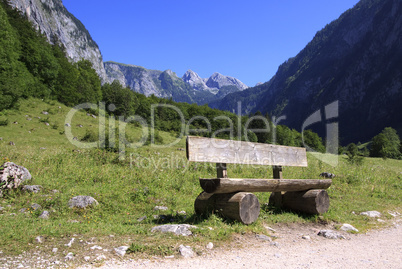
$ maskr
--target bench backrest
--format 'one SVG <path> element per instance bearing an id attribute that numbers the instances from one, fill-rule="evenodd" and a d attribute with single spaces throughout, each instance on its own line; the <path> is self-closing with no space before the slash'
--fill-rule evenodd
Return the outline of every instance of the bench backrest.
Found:
<path id="1" fill-rule="evenodd" d="M 189 161 L 199 162 L 228 163 L 242 164 L 261 165 L 284 166 L 292 166 L 307 167 L 306 148 L 284 146 L 250 142 L 228 140 L 200 137 L 188 136 L 186 146 L 187 157 Z"/>

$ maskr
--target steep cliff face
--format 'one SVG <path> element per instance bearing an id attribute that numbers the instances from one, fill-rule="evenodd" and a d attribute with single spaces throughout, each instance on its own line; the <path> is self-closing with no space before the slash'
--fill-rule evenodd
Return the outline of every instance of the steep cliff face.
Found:
<path id="1" fill-rule="evenodd" d="M 129 65 L 113 62 L 104 62 L 106 72 L 108 76 L 108 82 L 118 80 L 123 86 L 128 87 L 137 92 L 142 93 L 148 96 L 152 94 L 159 97 L 169 98 L 173 98 L 174 101 L 204 104 L 220 99 L 230 93 L 243 90 L 248 87 L 239 80 L 232 77 L 225 76 L 215 72 L 209 79 L 203 79 L 198 74 L 193 71 L 189 70 L 180 78 L 170 70 L 162 71 L 146 69 L 142 67 L 133 65 Z"/>
<path id="2" fill-rule="evenodd" d="M 347 11 L 336 20 L 317 33 L 313 40 L 295 57 L 290 59 L 279 67 L 277 73 L 269 82 L 254 88 L 247 90 L 251 96 L 255 92 L 258 97 L 252 96 L 255 106 L 251 108 L 243 105 L 253 112 L 259 110 L 275 116 L 286 115 L 286 122 L 281 122 L 299 130 L 306 119 L 314 112 L 335 101 L 339 101 L 339 124 L 342 143 L 367 141 L 377 134 L 385 127 L 390 126 L 396 128 L 402 135 L 402 0 L 362 0 L 353 8 Z M 241 99 L 241 93 L 236 93 L 228 96 L 214 106 L 230 110 L 234 108 L 237 100 Z M 246 97 L 242 101 L 248 104 L 250 100 Z"/>
<path id="3" fill-rule="evenodd" d="M 103 81 L 106 81 L 106 73 L 103 64 L 102 56 L 97 44 L 93 40 L 84 25 L 65 8 L 61 0 L 10 0 L 9 3 L 24 13 L 35 26 L 39 30 L 47 36 L 48 40 L 52 43 L 56 41 L 56 40 L 65 46 L 67 56 L 74 61 L 78 61 L 82 59 L 88 60 L 92 63 L 94 68 Z"/>
<path id="4" fill-rule="evenodd" d="M 148 96 L 152 94 L 159 97 L 168 97 L 168 95 L 164 95 L 160 90 L 156 81 L 162 72 L 162 71 L 153 70 L 149 70 L 139 66 L 121 64 L 113 62 L 105 62 L 104 64 L 108 79 L 109 82 L 113 82 L 114 80 L 118 80 L 123 87 L 128 87 L 137 92 L 144 94 Z"/>

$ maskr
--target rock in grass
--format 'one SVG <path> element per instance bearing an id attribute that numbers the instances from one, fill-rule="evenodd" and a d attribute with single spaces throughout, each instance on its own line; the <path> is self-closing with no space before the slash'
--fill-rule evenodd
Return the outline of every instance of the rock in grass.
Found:
<path id="1" fill-rule="evenodd" d="M 182 257 L 186 258 L 190 258 L 194 257 L 194 253 L 191 247 L 189 246 L 180 245 L 179 248 L 179 253 L 180 253 Z"/>
<path id="2" fill-rule="evenodd" d="M 37 236 L 35 239 L 37 243 L 43 243 L 45 238 L 42 236 Z"/>
<path id="3" fill-rule="evenodd" d="M 374 218 L 377 217 L 381 217 L 381 213 L 377 211 L 367 211 L 365 212 L 361 212 L 360 215 L 362 215 Z"/>
<path id="4" fill-rule="evenodd" d="M 31 208 L 34 210 L 40 209 L 41 207 L 39 204 L 35 203 L 31 205 Z"/>
<path id="5" fill-rule="evenodd" d="M 49 219 L 49 212 L 45 210 L 46 211 L 43 211 L 39 217 L 39 218 L 44 219 Z"/>
<path id="6" fill-rule="evenodd" d="M 144 216 L 139 218 L 136 220 L 139 222 L 145 221 L 143 220 L 147 219 L 147 216 Z"/>
<path id="7" fill-rule="evenodd" d="M 344 236 L 332 230 L 322 230 L 320 231 L 319 231 L 318 235 L 321 236 L 322 236 L 329 239 L 347 239 Z"/>
<path id="8" fill-rule="evenodd" d="M 121 246 L 117 248 L 114 248 L 115 253 L 119 256 L 121 257 L 125 257 L 124 256 L 129 248 L 128 246 Z"/>
<path id="9" fill-rule="evenodd" d="M 42 186 L 40 185 L 26 185 L 24 186 L 23 186 L 22 190 L 27 192 L 36 193 L 40 192 L 42 188 Z"/>
<path id="10" fill-rule="evenodd" d="M 31 179 L 32 177 L 28 170 L 24 167 L 16 164 L 12 162 L 6 162 L 0 166 L 0 194 L 2 194 L 2 190 L 16 189 L 17 188 L 25 181 Z"/>
<path id="11" fill-rule="evenodd" d="M 85 208 L 89 206 L 95 206 L 99 204 L 93 197 L 89 196 L 77 196 L 72 198 L 71 198 L 68 203 L 69 207 L 72 208 L 76 207 L 79 208 Z"/>
<path id="12" fill-rule="evenodd" d="M 171 233 L 173 233 L 177 235 L 188 236 L 194 234 L 189 230 L 192 229 L 197 228 L 197 227 L 192 225 L 186 224 L 165 224 L 167 225 L 163 225 L 157 226 L 152 228 L 151 232 Z"/>
<path id="13" fill-rule="evenodd" d="M 177 235 L 187 236 L 192 235 L 191 228 L 197 228 L 197 227 L 192 225 L 186 224 L 166 224 L 168 225 L 163 225 L 157 226 L 152 228 L 151 232 L 152 232 L 173 233 Z"/>
<path id="14" fill-rule="evenodd" d="M 164 206 L 155 206 L 153 210 L 156 211 L 167 211 L 168 209 L 168 207 Z"/>
<path id="15" fill-rule="evenodd" d="M 357 229 L 351 225 L 350 224 L 346 224 L 346 223 L 342 225 L 340 229 L 343 231 L 351 231 L 358 232 L 358 229 Z"/>
<path id="16" fill-rule="evenodd" d="M 335 174 L 327 172 L 324 172 L 320 174 L 320 177 L 323 177 L 329 179 L 333 179 L 335 176 Z"/>

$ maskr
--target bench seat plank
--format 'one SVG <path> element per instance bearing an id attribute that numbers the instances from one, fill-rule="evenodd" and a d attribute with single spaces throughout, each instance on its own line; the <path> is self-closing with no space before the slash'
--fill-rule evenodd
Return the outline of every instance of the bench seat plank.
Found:
<path id="1" fill-rule="evenodd" d="M 200 162 L 225 163 L 232 163 L 254 165 L 294 166 L 303 167 L 307 167 L 306 148 L 292 147 L 240 141 L 217 139 L 200 137 L 188 136 L 187 139 L 187 157 L 189 161 Z"/>
<path id="2" fill-rule="evenodd" d="M 210 178 L 212 179 L 199 178 L 200 184 L 204 191 L 208 193 L 222 193 L 245 192 L 270 192 L 293 191 L 304 191 L 312 189 L 327 189 L 332 183 L 332 179 L 249 179 L 227 178 Z"/>

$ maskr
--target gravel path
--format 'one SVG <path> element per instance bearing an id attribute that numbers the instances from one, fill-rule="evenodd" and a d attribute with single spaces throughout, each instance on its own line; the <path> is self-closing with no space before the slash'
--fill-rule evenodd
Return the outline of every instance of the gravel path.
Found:
<path id="1" fill-rule="evenodd" d="M 328 239 L 317 235 L 318 231 L 323 226 L 315 226 L 291 225 L 275 227 L 274 235 L 278 237 L 274 242 L 263 241 L 252 236 L 240 236 L 234 240 L 234 246 L 230 249 L 225 250 L 219 249 L 205 250 L 203 255 L 193 258 L 177 258 L 171 259 L 163 258 L 151 260 L 131 260 L 122 262 L 108 261 L 100 268 L 226 268 L 303 268 L 402 268 L 402 226 L 399 219 L 392 227 L 382 230 L 371 231 L 366 234 L 353 234 L 343 233 L 347 239 Z M 307 235 L 311 239 L 301 239 Z"/>

